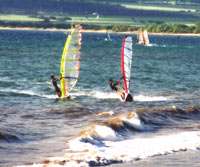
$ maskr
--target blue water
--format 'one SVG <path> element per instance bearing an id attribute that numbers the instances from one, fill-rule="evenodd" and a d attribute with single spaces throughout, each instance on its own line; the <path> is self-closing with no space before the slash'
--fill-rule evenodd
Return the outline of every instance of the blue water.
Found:
<path id="1" fill-rule="evenodd" d="M 60 32 L 26 31 L 15 31 L 5 30 L 0 32 L 0 121 L 0 166 L 5 166 L 22 165 L 28 163 L 41 162 L 46 158 L 50 156 L 61 156 L 65 154 L 65 149 L 69 147 L 66 143 L 70 140 L 75 138 L 79 135 L 80 131 L 95 121 L 103 122 L 108 119 L 96 117 L 96 113 L 103 112 L 126 113 L 132 111 L 136 112 L 145 125 L 149 130 L 148 134 L 155 135 L 162 129 L 162 133 L 167 134 L 172 128 L 181 130 L 190 127 L 191 130 L 199 130 L 198 124 L 200 116 L 199 112 L 200 80 L 200 72 L 199 68 L 200 60 L 199 54 L 200 46 L 200 38 L 187 36 L 150 36 L 150 40 L 153 45 L 148 47 L 133 44 L 133 59 L 130 91 L 134 96 L 135 101 L 131 103 L 122 103 L 110 89 L 107 82 L 109 78 L 120 79 L 120 54 L 121 42 L 123 35 L 115 34 L 111 34 L 112 41 L 105 41 L 106 34 L 84 33 L 83 35 L 81 53 L 81 63 L 80 78 L 74 91 L 71 93 L 72 99 L 67 101 L 62 101 L 57 99 L 50 81 L 50 74 L 59 75 L 60 56 L 66 37 L 66 33 Z M 125 138 L 133 137 L 133 132 L 125 133 L 126 130 L 116 130 L 117 133 L 124 134 Z M 137 135 L 145 135 L 147 132 L 142 131 Z M 134 43 L 136 43 L 136 35 L 132 35 Z M 176 113 L 172 113 L 175 107 Z"/>

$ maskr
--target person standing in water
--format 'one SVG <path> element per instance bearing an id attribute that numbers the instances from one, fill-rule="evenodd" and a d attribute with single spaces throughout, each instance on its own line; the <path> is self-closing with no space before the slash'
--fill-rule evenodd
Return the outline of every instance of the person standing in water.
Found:
<path id="1" fill-rule="evenodd" d="M 109 83 L 110 87 L 113 91 L 116 91 L 119 96 L 120 94 L 121 99 L 124 101 L 128 102 L 132 102 L 133 100 L 133 98 L 131 94 L 129 93 L 126 95 L 124 91 L 120 86 L 120 80 L 114 81 L 112 80 L 114 79 L 109 79 Z"/>
<path id="2" fill-rule="evenodd" d="M 52 84 L 54 87 L 56 93 L 58 97 L 61 97 L 61 91 L 57 84 L 57 81 L 61 80 L 57 78 L 53 75 L 51 75 L 51 80 Z"/>

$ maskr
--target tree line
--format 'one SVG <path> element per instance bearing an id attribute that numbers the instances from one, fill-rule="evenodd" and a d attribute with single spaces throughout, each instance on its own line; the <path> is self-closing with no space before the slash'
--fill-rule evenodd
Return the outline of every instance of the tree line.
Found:
<path id="1" fill-rule="evenodd" d="M 100 30 L 103 29 L 111 30 L 114 32 L 122 32 L 133 31 L 137 31 L 142 28 L 143 29 L 145 29 L 150 32 L 159 33 L 200 33 L 200 22 L 199 22 L 194 25 L 190 26 L 185 24 L 178 24 L 160 23 L 156 23 L 148 24 L 144 26 L 128 25 L 122 25 L 118 24 L 114 25 L 108 25 L 94 24 L 90 24 L 84 23 L 86 24 L 81 24 L 83 28 L 86 29 Z M 57 23 L 45 20 L 44 21 L 34 22 L 27 22 L 7 21 L 0 21 L 0 26 L 2 26 L 7 27 L 5 26 L 14 27 L 24 27 L 43 28 L 51 28 L 66 29 L 71 27 L 72 26 L 72 23 L 68 23 L 67 22 L 63 23 Z M 76 22 L 78 23 L 73 23 L 74 24 L 79 24 L 81 23 Z"/>
<path id="2" fill-rule="evenodd" d="M 190 26 L 189 26 L 185 24 L 170 24 L 164 23 L 160 24 L 156 23 L 152 24 L 148 24 L 142 27 L 137 26 L 133 26 L 117 25 L 112 26 L 112 28 L 111 29 L 116 32 L 125 31 L 138 31 L 140 29 L 145 29 L 150 32 L 157 33 L 200 33 L 200 22 L 199 22 L 194 25 Z"/>

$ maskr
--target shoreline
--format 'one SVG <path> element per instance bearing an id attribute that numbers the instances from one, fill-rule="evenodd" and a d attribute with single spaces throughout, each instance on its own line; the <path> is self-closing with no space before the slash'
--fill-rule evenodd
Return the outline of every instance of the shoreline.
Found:
<path id="1" fill-rule="evenodd" d="M 55 32 L 67 32 L 71 29 L 65 29 L 49 28 L 42 28 L 26 27 L 6 27 L 0 26 L 0 30 L 11 30 L 28 31 L 38 31 Z M 200 33 L 196 34 L 192 33 L 158 33 L 150 32 L 147 34 L 151 35 L 166 36 L 193 36 L 200 37 Z M 85 33 L 100 33 L 104 34 L 108 32 L 107 31 L 106 29 L 99 30 L 89 29 L 83 29 L 82 32 Z M 133 31 L 129 32 L 131 31 L 121 32 L 115 32 L 111 31 L 108 33 L 113 34 L 132 34 L 137 35 L 138 33 L 138 31 Z"/>

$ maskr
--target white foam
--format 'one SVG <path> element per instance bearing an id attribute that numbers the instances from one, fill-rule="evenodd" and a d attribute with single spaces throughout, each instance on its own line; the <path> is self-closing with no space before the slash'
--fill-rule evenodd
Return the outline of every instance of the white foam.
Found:
<path id="1" fill-rule="evenodd" d="M 76 92 L 71 92 L 70 94 L 73 96 L 86 96 L 93 97 L 99 99 L 114 99 L 119 98 L 115 92 L 105 92 L 98 90 L 79 90 Z"/>
<path id="2" fill-rule="evenodd" d="M 96 146 L 89 143 L 81 142 L 81 139 L 83 138 L 79 137 L 73 140 L 71 140 L 69 141 L 70 149 L 74 151 L 80 151 L 89 150 L 87 149 L 91 150 L 96 149 Z"/>
<path id="3" fill-rule="evenodd" d="M 94 97 L 100 99 L 109 99 L 120 98 L 115 94 L 117 93 L 111 92 L 96 91 L 92 90 L 72 90 L 74 91 L 70 92 L 70 95 L 73 97 L 85 96 Z M 10 89 L 1 89 L 0 92 L 11 93 L 21 94 L 33 96 L 37 96 L 51 99 L 55 99 L 58 97 L 54 94 L 48 94 L 40 93 L 36 91 L 30 90 L 26 90 Z"/>
<path id="4" fill-rule="evenodd" d="M 100 99 L 121 99 L 120 96 L 118 96 L 115 92 L 111 92 L 95 91 L 90 91 L 84 94 L 88 94 L 86 95 L 90 96 Z M 172 100 L 168 97 L 160 96 L 149 96 L 141 95 L 138 95 L 134 96 L 134 101 L 141 101 L 145 102 L 158 101 L 167 101 Z"/>
<path id="5" fill-rule="evenodd" d="M 57 99 L 59 97 L 57 95 L 53 95 L 41 94 L 36 95 L 38 96 L 50 99 Z"/>
<path id="6" fill-rule="evenodd" d="M 3 89 L 1 90 L 0 91 L 3 92 L 10 93 L 23 94 L 32 95 L 36 95 L 36 93 L 31 90 L 24 90 L 10 89 Z"/>
<path id="7" fill-rule="evenodd" d="M 129 124 L 129 126 L 130 126 L 137 129 L 141 130 L 144 129 L 144 126 L 138 116 L 137 113 L 133 113 L 135 114 L 130 118 L 129 118 L 126 116 L 119 117 L 123 120 L 123 121 Z"/>
<path id="8" fill-rule="evenodd" d="M 79 143 L 79 147 L 80 146 L 84 145 L 84 150 L 89 150 L 97 153 L 96 156 L 100 157 L 103 159 L 111 160 L 128 161 L 132 161 L 132 160 L 140 158 L 140 159 L 148 157 L 157 155 L 161 155 L 185 149 L 193 149 L 193 150 L 200 146 L 200 131 L 193 131 L 189 132 L 182 132 L 174 134 L 151 137 L 140 138 L 136 138 L 128 140 L 114 142 L 112 141 L 106 141 L 104 142 L 106 146 L 102 148 L 103 147 L 97 147 L 88 143 Z M 77 143 L 78 142 L 71 142 L 70 147 L 73 151 L 73 149 Z M 79 150 L 77 146 L 75 150 Z M 91 159 L 95 158 L 91 156 Z"/>
<path id="9" fill-rule="evenodd" d="M 145 45 L 143 46 L 150 47 L 156 46 L 156 44 L 151 44 L 153 43 Z"/>
<path id="10" fill-rule="evenodd" d="M 70 94 L 73 97 L 86 96 L 93 97 L 99 99 L 120 99 L 120 97 L 114 92 L 107 92 L 92 90 L 77 90 L 70 92 Z M 50 99 L 54 99 L 59 98 L 54 94 L 46 94 L 42 92 L 39 92 L 31 90 L 27 90 L 9 89 L 1 89 L 0 92 L 12 93 L 28 95 L 33 96 L 37 96 L 46 98 Z M 134 96 L 134 101 L 167 101 L 171 99 L 166 97 L 160 96 L 149 96 L 141 95 L 138 95 Z"/>
<path id="11" fill-rule="evenodd" d="M 95 125 L 95 131 L 98 136 L 99 137 L 104 140 L 111 140 L 116 139 L 116 135 L 114 130 L 111 128 L 107 126 L 99 125 Z"/>
<path id="12" fill-rule="evenodd" d="M 151 156 L 158 155 L 162 155 L 168 153 L 170 153 L 184 149 L 195 149 L 200 146 L 200 132 L 180 132 L 182 133 L 173 134 L 169 135 L 159 136 L 148 138 L 135 138 L 135 139 L 118 142 L 107 142 L 106 144 L 109 148 L 105 150 L 104 155 L 104 156 L 109 155 L 112 157 L 116 157 L 121 160 L 124 161 L 128 161 L 133 160 L 139 158 L 145 158 Z"/>
<path id="13" fill-rule="evenodd" d="M 155 47 L 162 46 L 164 45 L 160 45 L 155 43 L 150 43 L 145 45 L 137 44 L 145 47 Z"/>
<path id="14" fill-rule="evenodd" d="M 118 95 L 114 92 L 106 92 L 99 90 L 78 90 L 80 91 L 69 93 L 73 96 L 88 96 L 93 97 L 99 99 L 121 99 L 119 95 Z M 151 96 L 141 95 L 138 95 L 134 96 L 134 101 L 145 101 L 143 102 L 148 101 L 165 101 L 172 100 L 168 97 L 160 96 Z"/>
<path id="15" fill-rule="evenodd" d="M 134 100 L 137 101 L 142 101 L 146 102 L 155 101 L 166 101 L 171 100 L 169 98 L 162 96 L 151 96 L 137 95 L 138 96 L 134 96 Z"/>
<path id="16" fill-rule="evenodd" d="M 119 98 L 117 94 L 114 92 L 107 92 L 97 91 L 93 91 L 92 93 L 91 91 L 91 96 L 96 97 L 94 98 L 105 99 L 115 99 Z"/>
<path id="17" fill-rule="evenodd" d="M 174 134 L 162 135 L 158 135 L 153 137 L 147 136 L 143 137 L 139 137 L 127 140 L 119 141 L 104 141 L 104 146 L 99 146 L 91 143 L 81 142 L 81 136 L 69 142 L 69 147 L 68 151 L 63 157 L 59 157 L 49 158 L 50 163 L 44 165 L 48 167 L 55 166 L 70 166 L 79 167 L 80 165 L 85 166 L 89 166 L 88 162 L 94 161 L 99 165 L 103 165 L 108 164 L 113 161 L 117 161 L 124 162 L 133 161 L 137 159 L 143 159 L 148 157 L 168 154 L 175 152 L 189 149 L 194 150 L 200 147 L 200 131 L 190 131 L 186 132 L 181 132 Z M 33 166 L 38 167 L 43 166 L 40 164 L 34 164 Z M 63 165 L 58 162 L 63 162 L 65 160 Z M 100 131 L 103 129 L 102 126 Z"/>
<path id="18" fill-rule="evenodd" d="M 167 47 L 167 45 L 162 45 L 154 43 L 149 45 L 151 46 L 149 47 Z"/>
<path id="19" fill-rule="evenodd" d="M 44 94 L 36 92 L 35 92 L 32 90 L 24 90 L 10 89 L 2 89 L 4 90 L 0 90 L 0 92 L 11 93 L 21 94 L 33 96 L 37 96 L 51 99 L 55 99 L 58 97 L 56 95 L 52 95 Z"/>

